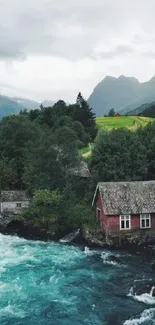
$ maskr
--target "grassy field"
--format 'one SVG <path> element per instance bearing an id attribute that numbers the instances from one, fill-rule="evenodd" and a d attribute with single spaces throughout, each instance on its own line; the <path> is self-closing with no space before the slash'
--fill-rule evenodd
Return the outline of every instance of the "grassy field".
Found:
<path id="1" fill-rule="evenodd" d="M 141 126 L 144 127 L 150 122 L 155 121 L 155 119 L 154 118 L 150 118 L 137 116 L 121 116 L 119 117 L 97 117 L 96 119 L 96 123 L 99 129 L 101 129 L 106 131 L 114 129 L 123 128 L 127 128 L 133 131 L 137 129 L 137 128 Z M 93 144 L 89 144 L 89 146 L 85 147 L 80 150 L 82 155 L 84 158 L 89 159 L 91 155 L 92 149 Z"/>
<path id="2" fill-rule="evenodd" d="M 147 125 L 150 122 L 155 120 L 154 118 L 150 118 L 137 116 L 121 116 L 119 117 L 97 117 L 96 119 L 96 123 L 99 128 L 104 130 L 108 130 L 122 128 L 127 128 L 134 131 L 137 128 L 141 126 L 143 127 Z"/>
<path id="3" fill-rule="evenodd" d="M 92 144 L 89 144 L 89 146 L 85 147 L 80 150 L 81 153 L 84 158 L 89 158 L 91 156 L 92 148 Z"/>

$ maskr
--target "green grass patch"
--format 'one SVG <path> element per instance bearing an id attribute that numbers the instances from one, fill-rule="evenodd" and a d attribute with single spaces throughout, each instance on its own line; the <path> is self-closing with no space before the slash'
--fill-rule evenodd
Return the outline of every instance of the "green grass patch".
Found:
<path id="1" fill-rule="evenodd" d="M 105 130 L 109 130 L 121 128 L 127 128 L 131 130 L 134 130 L 141 126 L 143 127 L 147 125 L 150 122 L 155 121 L 155 119 L 153 118 L 142 117 L 136 116 L 122 116 L 118 117 L 97 117 L 96 119 L 96 123 L 99 128 Z"/>
<path id="2" fill-rule="evenodd" d="M 97 117 L 96 119 L 96 123 L 99 129 L 107 131 L 109 131 L 113 129 L 126 128 L 132 130 L 130 131 L 135 131 L 136 129 L 140 127 L 144 127 L 150 122 L 155 122 L 155 118 L 151 118 L 138 116 L 122 116 L 118 117 Z M 93 145 L 92 142 L 89 146 L 82 148 L 80 151 L 81 154 L 85 160 L 89 160 L 91 158 L 92 148 L 93 150 Z"/>
<path id="3" fill-rule="evenodd" d="M 87 154 L 90 150 L 89 146 L 85 147 L 80 150 L 82 155 L 85 154 Z"/>
<path id="4" fill-rule="evenodd" d="M 88 161 L 90 159 L 92 151 L 91 150 L 91 146 L 90 145 L 86 147 L 85 147 L 80 150 L 80 152 L 85 161 Z"/>

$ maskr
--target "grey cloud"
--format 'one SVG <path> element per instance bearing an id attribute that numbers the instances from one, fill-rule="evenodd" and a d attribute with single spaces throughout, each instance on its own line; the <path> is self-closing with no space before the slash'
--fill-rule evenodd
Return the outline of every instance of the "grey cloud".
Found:
<path id="1" fill-rule="evenodd" d="M 115 57 L 127 55 L 132 54 L 135 52 L 134 48 L 131 47 L 127 45 L 119 45 L 117 46 L 111 50 L 99 53 L 100 60 L 101 59 L 111 59 Z"/>
<path id="2" fill-rule="evenodd" d="M 145 0 L 137 0 L 136 5 L 134 0 L 117 0 L 51 0 L 0 0 L 0 59 L 14 58 L 13 59 L 19 58 L 23 59 L 29 55 L 46 55 L 61 56 L 70 59 L 77 59 L 85 57 L 89 57 L 96 58 L 95 48 L 99 42 L 105 43 L 110 48 L 105 52 L 100 54 L 102 58 L 112 58 L 121 54 L 131 53 L 133 49 L 122 44 L 117 46 L 112 51 L 108 40 L 119 36 L 124 28 L 128 27 L 128 23 L 131 20 L 130 13 L 135 20 L 139 9 L 139 4 L 145 10 Z M 139 16 L 140 22 L 145 18 L 142 12 Z M 154 0 L 150 0 L 150 4 L 155 7 Z"/>

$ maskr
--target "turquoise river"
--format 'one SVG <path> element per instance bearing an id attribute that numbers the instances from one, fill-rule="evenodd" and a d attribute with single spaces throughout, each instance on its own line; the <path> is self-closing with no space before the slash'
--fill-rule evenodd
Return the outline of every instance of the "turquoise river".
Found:
<path id="1" fill-rule="evenodd" d="M 91 251 L 87 248 L 56 243 L 47 243 L 35 241 L 29 241 L 15 237 L 0 235 L 0 325 L 122 325 L 137 325 L 142 324 L 147 325 L 151 325 L 155 324 L 155 299 L 149 294 L 144 294 L 140 296 L 133 296 L 132 291 L 134 280 L 149 279 L 153 276 L 149 262 L 145 262 L 140 255 L 133 255 L 123 252 L 113 252 L 105 250 L 93 250 Z M 120 263 L 112 262 L 108 259 L 112 255 L 119 255 Z"/>

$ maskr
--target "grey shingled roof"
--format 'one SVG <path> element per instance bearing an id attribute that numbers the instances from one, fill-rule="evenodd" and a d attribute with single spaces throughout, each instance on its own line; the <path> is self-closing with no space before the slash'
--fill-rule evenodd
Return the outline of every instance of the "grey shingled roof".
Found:
<path id="1" fill-rule="evenodd" d="M 94 205 L 96 197 L 98 191 L 100 192 L 102 203 L 102 205 L 106 215 L 134 214 L 147 213 L 155 213 L 155 181 L 141 181 L 137 182 L 120 182 L 98 183 L 93 200 Z"/>
<path id="2" fill-rule="evenodd" d="M 27 196 L 25 191 L 1 191 L 0 199 L 2 202 L 19 201 L 27 201 L 30 199 Z"/>
<path id="3" fill-rule="evenodd" d="M 78 167 L 72 168 L 70 168 L 70 174 L 73 175 L 78 176 L 82 178 L 89 178 L 90 176 L 90 172 L 88 166 L 88 164 L 86 162 L 82 161 L 81 161 Z"/>

